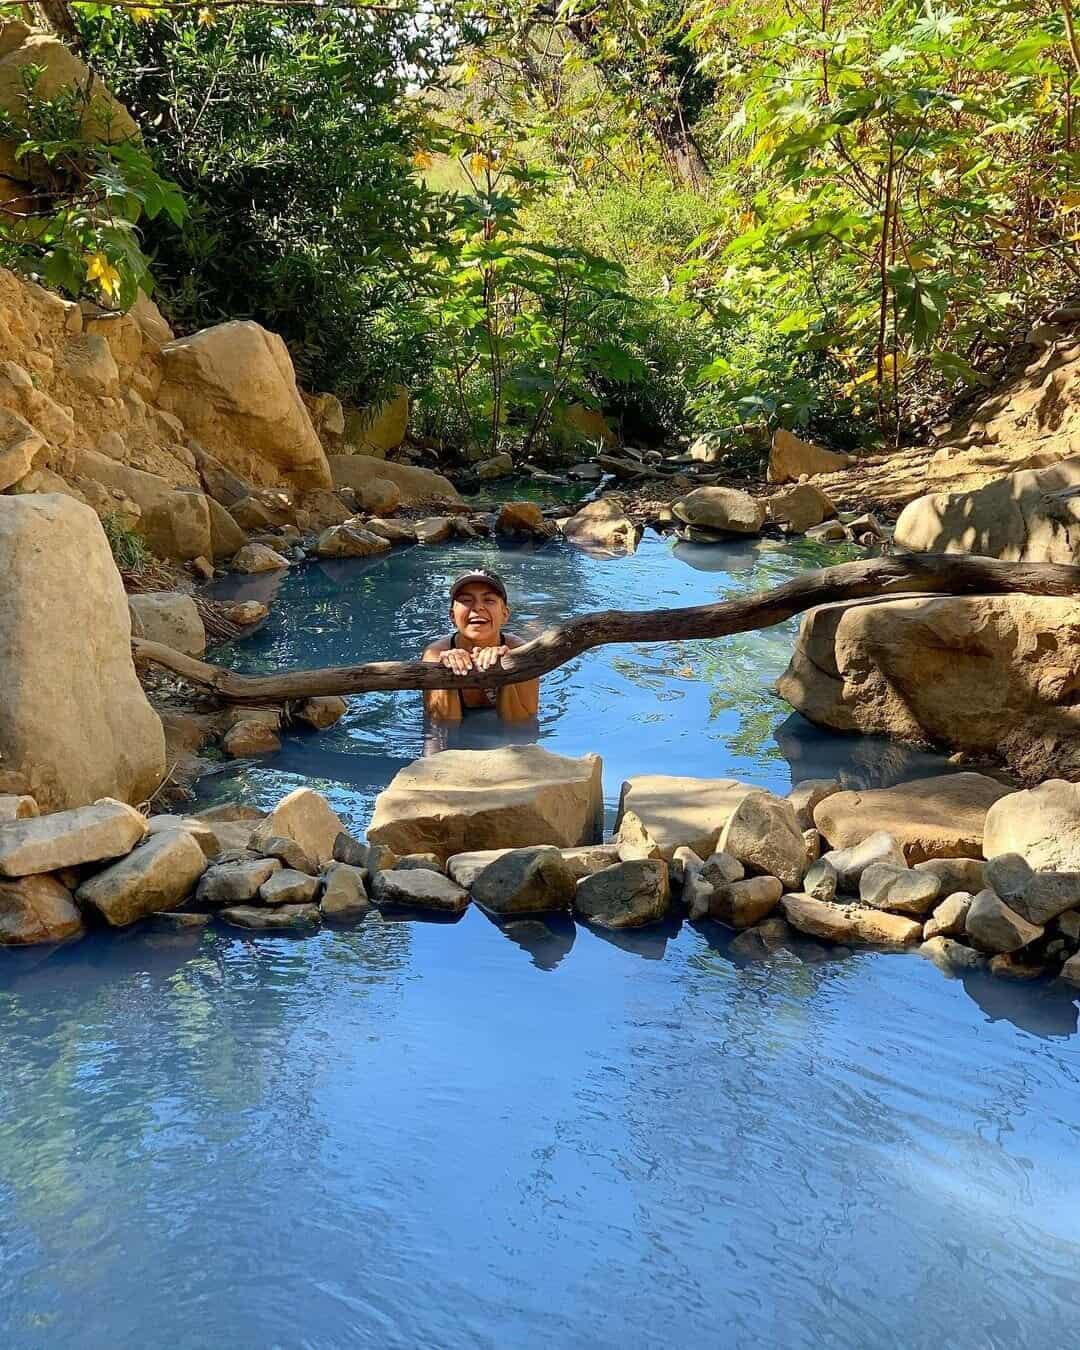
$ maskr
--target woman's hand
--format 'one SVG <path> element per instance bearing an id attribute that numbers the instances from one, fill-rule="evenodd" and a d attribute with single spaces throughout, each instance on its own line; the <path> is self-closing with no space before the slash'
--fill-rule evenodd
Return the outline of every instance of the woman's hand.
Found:
<path id="1" fill-rule="evenodd" d="M 473 658 L 470 652 L 459 648 L 451 648 L 441 653 L 439 657 L 439 664 L 448 669 L 451 673 L 461 676 L 471 673 L 474 668 Z"/>
<path id="2" fill-rule="evenodd" d="M 480 647 L 473 650 L 472 655 L 475 668 L 478 672 L 483 673 L 499 666 L 502 658 L 508 651 L 507 645 L 500 645 L 495 647 Z"/>

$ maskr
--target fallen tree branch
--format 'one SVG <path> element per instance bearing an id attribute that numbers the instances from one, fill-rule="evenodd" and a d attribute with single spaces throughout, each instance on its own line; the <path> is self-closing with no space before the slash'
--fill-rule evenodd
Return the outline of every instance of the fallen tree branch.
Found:
<path id="1" fill-rule="evenodd" d="M 775 625 L 819 604 L 906 593 L 1080 595 L 1080 566 L 1006 562 L 968 555 L 900 554 L 809 571 L 771 590 L 708 605 L 665 610 L 592 612 L 547 631 L 505 656 L 500 669 L 457 677 L 441 666 L 420 661 L 380 662 L 248 677 L 185 655 L 163 645 L 133 638 L 132 647 L 136 662 L 157 664 L 226 701 L 254 705 L 301 700 L 312 696 L 356 694 L 375 691 L 494 687 L 541 677 L 586 651 L 604 644 L 714 638 Z"/>

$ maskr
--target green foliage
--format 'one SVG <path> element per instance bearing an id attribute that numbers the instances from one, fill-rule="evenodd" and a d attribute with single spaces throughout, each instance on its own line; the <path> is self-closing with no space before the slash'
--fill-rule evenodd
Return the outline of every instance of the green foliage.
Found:
<path id="1" fill-rule="evenodd" d="M 151 555 L 144 539 L 137 533 L 117 514 L 109 514 L 102 519 L 102 525 L 110 546 L 117 568 L 122 572 L 137 572 L 145 568 L 151 560 Z"/>
<path id="2" fill-rule="evenodd" d="M 109 107 L 88 89 L 68 89 L 47 100 L 36 93 L 43 70 L 30 65 L 21 70 L 22 85 L 18 100 L 18 116 L 0 111 L 0 138 L 11 142 L 15 159 L 32 182 L 25 195 L 8 199 L 0 216 L 0 260 L 4 265 L 42 276 L 49 283 L 75 297 L 91 296 L 109 307 L 128 308 L 141 288 L 148 292 L 154 288 L 137 226 L 165 218 L 176 228 L 186 220 L 186 205 L 175 184 L 159 175 L 144 150 L 130 139 L 109 143 L 87 133 L 87 123 L 109 132 Z"/>
<path id="3" fill-rule="evenodd" d="M 192 210 L 182 228 L 161 220 L 149 233 L 156 274 L 169 312 L 182 328 L 195 328 L 231 318 L 252 317 L 286 337 L 303 380 L 346 397 L 365 398 L 423 370 L 427 356 L 410 303 L 424 287 L 417 259 L 446 226 L 446 206 L 426 190 L 410 162 L 415 147 L 426 134 L 424 104 L 406 96 L 407 79 L 430 77 L 438 51 L 432 29 L 416 25 L 407 17 L 337 10 L 251 8 L 222 10 L 214 23 L 201 22 L 194 11 L 157 12 L 152 22 L 138 23 L 116 12 L 82 20 L 84 37 L 96 66 L 137 118 L 159 168 L 180 183 Z"/>

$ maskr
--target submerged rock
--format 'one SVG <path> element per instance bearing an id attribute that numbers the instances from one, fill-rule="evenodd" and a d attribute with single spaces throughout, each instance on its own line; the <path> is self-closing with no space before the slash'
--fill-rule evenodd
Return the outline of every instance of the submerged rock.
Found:
<path id="1" fill-rule="evenodd" d="M 126 857 L 81 884 L 76 893 L 80 905 L 93 910 L 110 926 L 126 926 L 154 912 L 173 909 L 184 900 L 207 869 L 207 858 L 194 835 L 180 831 L 169 831 L 151 836 Z"/>
<path id="2" fill-rule="evenodd" d="M 473 898 L 487 910 L 498 915 L 526 914 L 568 910 L 575 897 L 576 879 L 557 848 L 548 845 L 529 848 L 510 850 L 491 862 L 474 878 L 471 888 Z"/>
<path id="3" fill-rule="evenodd" d="M 670 889 L 667 865 L 662 860 L 638 859 L 621 862 L 586 877 L 577 883 L 574 908 L 576 914 L 591 923 L 614 929 L 639 927 L 662 920 L 670 908 Z"/>
<path id="4" fill-rule="evenodd" d="M 47 815 L 0 822 L 0 876 L 15 877 L 51 872 L 126 855 L 147 833 L 146 821 L 135 809 L 121 802 L 104 799 L 93 804 Z"/>
<path id="5" fill-rule="evenodd" d="M 254 930 L 277 931 L 316 929 L 322 921 L 319 906 L 312 904 L 269 906 L 234 906 L 220 910 L 220 918 L 231 925 Z"/>
<path id="6" fill-rule="evenodd" d="M 449 750 L 420 760 L 400 771 L 378 798 L 368 834 L 369 842 L 385 844 L 399 854 L 430 851 L 443 858 L 474 850 L 549 844 L 567 848 L 597 841 L 602 820 L 601 760 L 594 754 L 575 759 L 557 755 L 533 745 L 514 745 L 487 751 Z"/>
<path id="7" fill-rule="evenodd" d="M 976 950 L 948 936 L 938 935 L 920 945 L 919 954 L 931 959 L 939 968 L 949 973 L 956 973 L 985 968 L 987 964 L 987 958 Z"/>

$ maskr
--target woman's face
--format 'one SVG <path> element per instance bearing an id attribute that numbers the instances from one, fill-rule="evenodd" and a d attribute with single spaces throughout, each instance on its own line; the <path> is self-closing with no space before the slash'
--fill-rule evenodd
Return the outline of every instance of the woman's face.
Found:
<path id="1" fill-rule="evenodd" d="M 509 614 L 509 608 L 498 592 L 484 583 L 470 582 L 460 588 L 451 603 L 450 615 L 455 628 L 461 635 L 477 645 L 495 645 Z"/>

